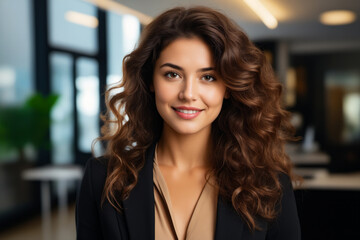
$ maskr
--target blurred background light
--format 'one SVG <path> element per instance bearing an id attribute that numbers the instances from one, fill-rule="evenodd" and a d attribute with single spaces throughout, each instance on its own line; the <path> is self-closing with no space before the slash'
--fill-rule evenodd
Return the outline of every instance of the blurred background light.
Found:
<path id="1" fill-rule="evenodd" d="M 98 20 L 96 17 L 85 14 L 79 12 L 71 11 L 67 11 L 65 15 L 65 19 L 70 22 L 77 24 L 82 25 L 86 27 L 95 28 L 98 26 Z"/>
<path id="2" fill-rule="evenodd" d="M 244 1 L 254 12 L 263 22 L 269 29 L 274 29 L 277 27 L 278 23 L 277 19 L 271 14 L 271 13 L 260 1 L 256 0 L 244 0 Z"/>
<path id="3" fill-rule="evenodd" d="M 99 7 L 100 8 L 123 15 L 129 14 L 135 16 L 140 22 L 142 24 L 146 25 L 151 22 L 153 18 L 143 13 L 132 8 L 126 6 L 116 1 L 108 0 L 83 0 L 85 1 L 93 4 Z"/>
<path id="4" fill-rule="evenodd" d="M 353 23 L 356 19 L 356 15 L 354 12 L 347 10 L 332 10 L 334 11 L 329 11 L 325 12 L 320 15 L 320 22 L 325 25 L 343 25 Z"/>

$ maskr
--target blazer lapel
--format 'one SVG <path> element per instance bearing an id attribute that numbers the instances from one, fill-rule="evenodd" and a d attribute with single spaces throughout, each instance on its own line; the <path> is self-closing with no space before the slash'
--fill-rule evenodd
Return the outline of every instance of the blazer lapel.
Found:
<path id="1" fill-rule="evenodd" d="M 219 195 L 218 199 L 217 210 L 217 216 L 215 232 L 215 240 L 220 240 L 225 239 L 229 240 L 236 239 L 242 239 L 243 232 L 244 228 L 244 223 L 241 218 L 233 208 L 230 204 L 226 203 Z"/>
<path id="2" fill-rule="evenodd" d="M 153 162 L 155 150 L 155 144 L 153 144 L 146 153 L 146 158 L 144 167 L 139 171 L 138 182 L 127 199 L 123 201 L 124 213 L 126 220 L 129 238 L 133 240 L 138 240 L 149 239 L 154 240 L 155 236 L 155 224 L 154 201 L 153 178 Z M 243 235 L 244 223 L 241 218 L 229 203 L 225 202 L 219 195 L 218 199 L 217 210 L 217 217 L 215 231 L 215 240 L 220 240 L 225 239 L 229 240 L 236 239 L 241 239 Z"/>
<path id="3" fill-rule="evenodd" d="M 131 239 L 138 240 L 149 239 L 153 240 L 155 237 L 155 224 L 154 201 L 153 178 L 153 161 L 154 157 L 155 145 L 154 145 L 149 148 L 146 154 L 145 165 L 140 171 L 138 177 L 138 181 L 136 185 L 132 190 L 128 198 L 123 201 L 124 211 L 130 240 Z"/>

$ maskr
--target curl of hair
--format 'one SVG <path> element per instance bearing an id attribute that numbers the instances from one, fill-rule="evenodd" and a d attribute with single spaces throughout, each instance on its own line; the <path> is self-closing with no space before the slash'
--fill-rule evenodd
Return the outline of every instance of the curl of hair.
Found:
<path id="1" fill-rule="evenodd" d="M 220 189 L 219 193 L 223 199 L 231 203 L 252 230 L 256 229 L 256 219 L 261 218 L 269 221 L 275 218 L 277 213 L 276 208 L 282 193 L 279 174 L 284 173 L 291 176 L 291 165 L 284 149 L 285 140 L 291 140 L 293 130 L 289 122 L 289 113 L 280 107 L 282 86 L 275 78 L 271 67 L 260 50 L 255 47 L 243 31 L 234 23 L 222 14 L 211 9 L 203 7 L 184 8 L 180 7 L 168 10 L 153 20 L 143 31 L 138 47 L 123 59 L 123 78 L 121 83 L 106 92 L 108 113 L 102 119 L 106 122 L 102 129 L 102 135 L 99 139 L 107 143 L 108 173 L 104 189 L 103 199 L 107 199 L 117 210 L 121 211 L 121 205 L 118 200 L 126 198 L 137 182 L 138 173 L 144 164 L 146 151 L 154 141 L 158 140 L 161 133 L 163 121 L 157 112 L 153 93 L 150 91 L 155 63 L 163 48 L 176 39 L 197 37 L 203 40 L 212 50 L 216 70 L 226 85 L 229 98 L 224 100 L 222 109 L 218 117 L 212 124 L 212 137 L 214 149 L 213 171 Z M 115 89 L 124 89 L 120 93 L 110 94 Z"/>

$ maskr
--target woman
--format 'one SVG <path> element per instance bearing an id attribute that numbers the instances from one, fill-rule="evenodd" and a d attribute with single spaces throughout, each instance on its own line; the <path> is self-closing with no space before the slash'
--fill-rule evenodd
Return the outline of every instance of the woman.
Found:
<path id="1" fill-rule="evenodd" d="M 284 141 L 290 138 L 289 113 L 280 108 L 281 86 L 275 79 L 271 68 L 264 56 L 235 24 L 219 12 L 203 7 L 190 8 L 174 8 L 160 15 L 144 29 L 139 45 L 135 50 L 124 58 L 122 83 L 108 91 L 107 113 L 101 139 L 108 143 L 105 157 L 90 160 L 87 164 L 77 203 L 77 239 L 282 239 L 287 240 L 300 239 L 300 231 L 293 191 L 290 179 L 291 167 L 283 148 Z M 111 94 L 112 89 L 123 89 L 121 93 Z"/>

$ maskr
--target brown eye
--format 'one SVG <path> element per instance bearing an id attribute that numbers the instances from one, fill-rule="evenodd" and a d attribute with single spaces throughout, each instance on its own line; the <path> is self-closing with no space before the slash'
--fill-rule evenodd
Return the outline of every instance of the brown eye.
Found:
<path id="1" fill-rule="evenodd" d="M 202 78 L 202 80 L 209 82 L 215 81 L 217 79 L 211 75 L 204 75 Z"/>
<path id="2" fill-rule="evenodd" d="M 170 78 L 179 78 L 180 77 L 177 73 L 173 72 L 166 72 L 165 75 L 165 77 Z"/>

